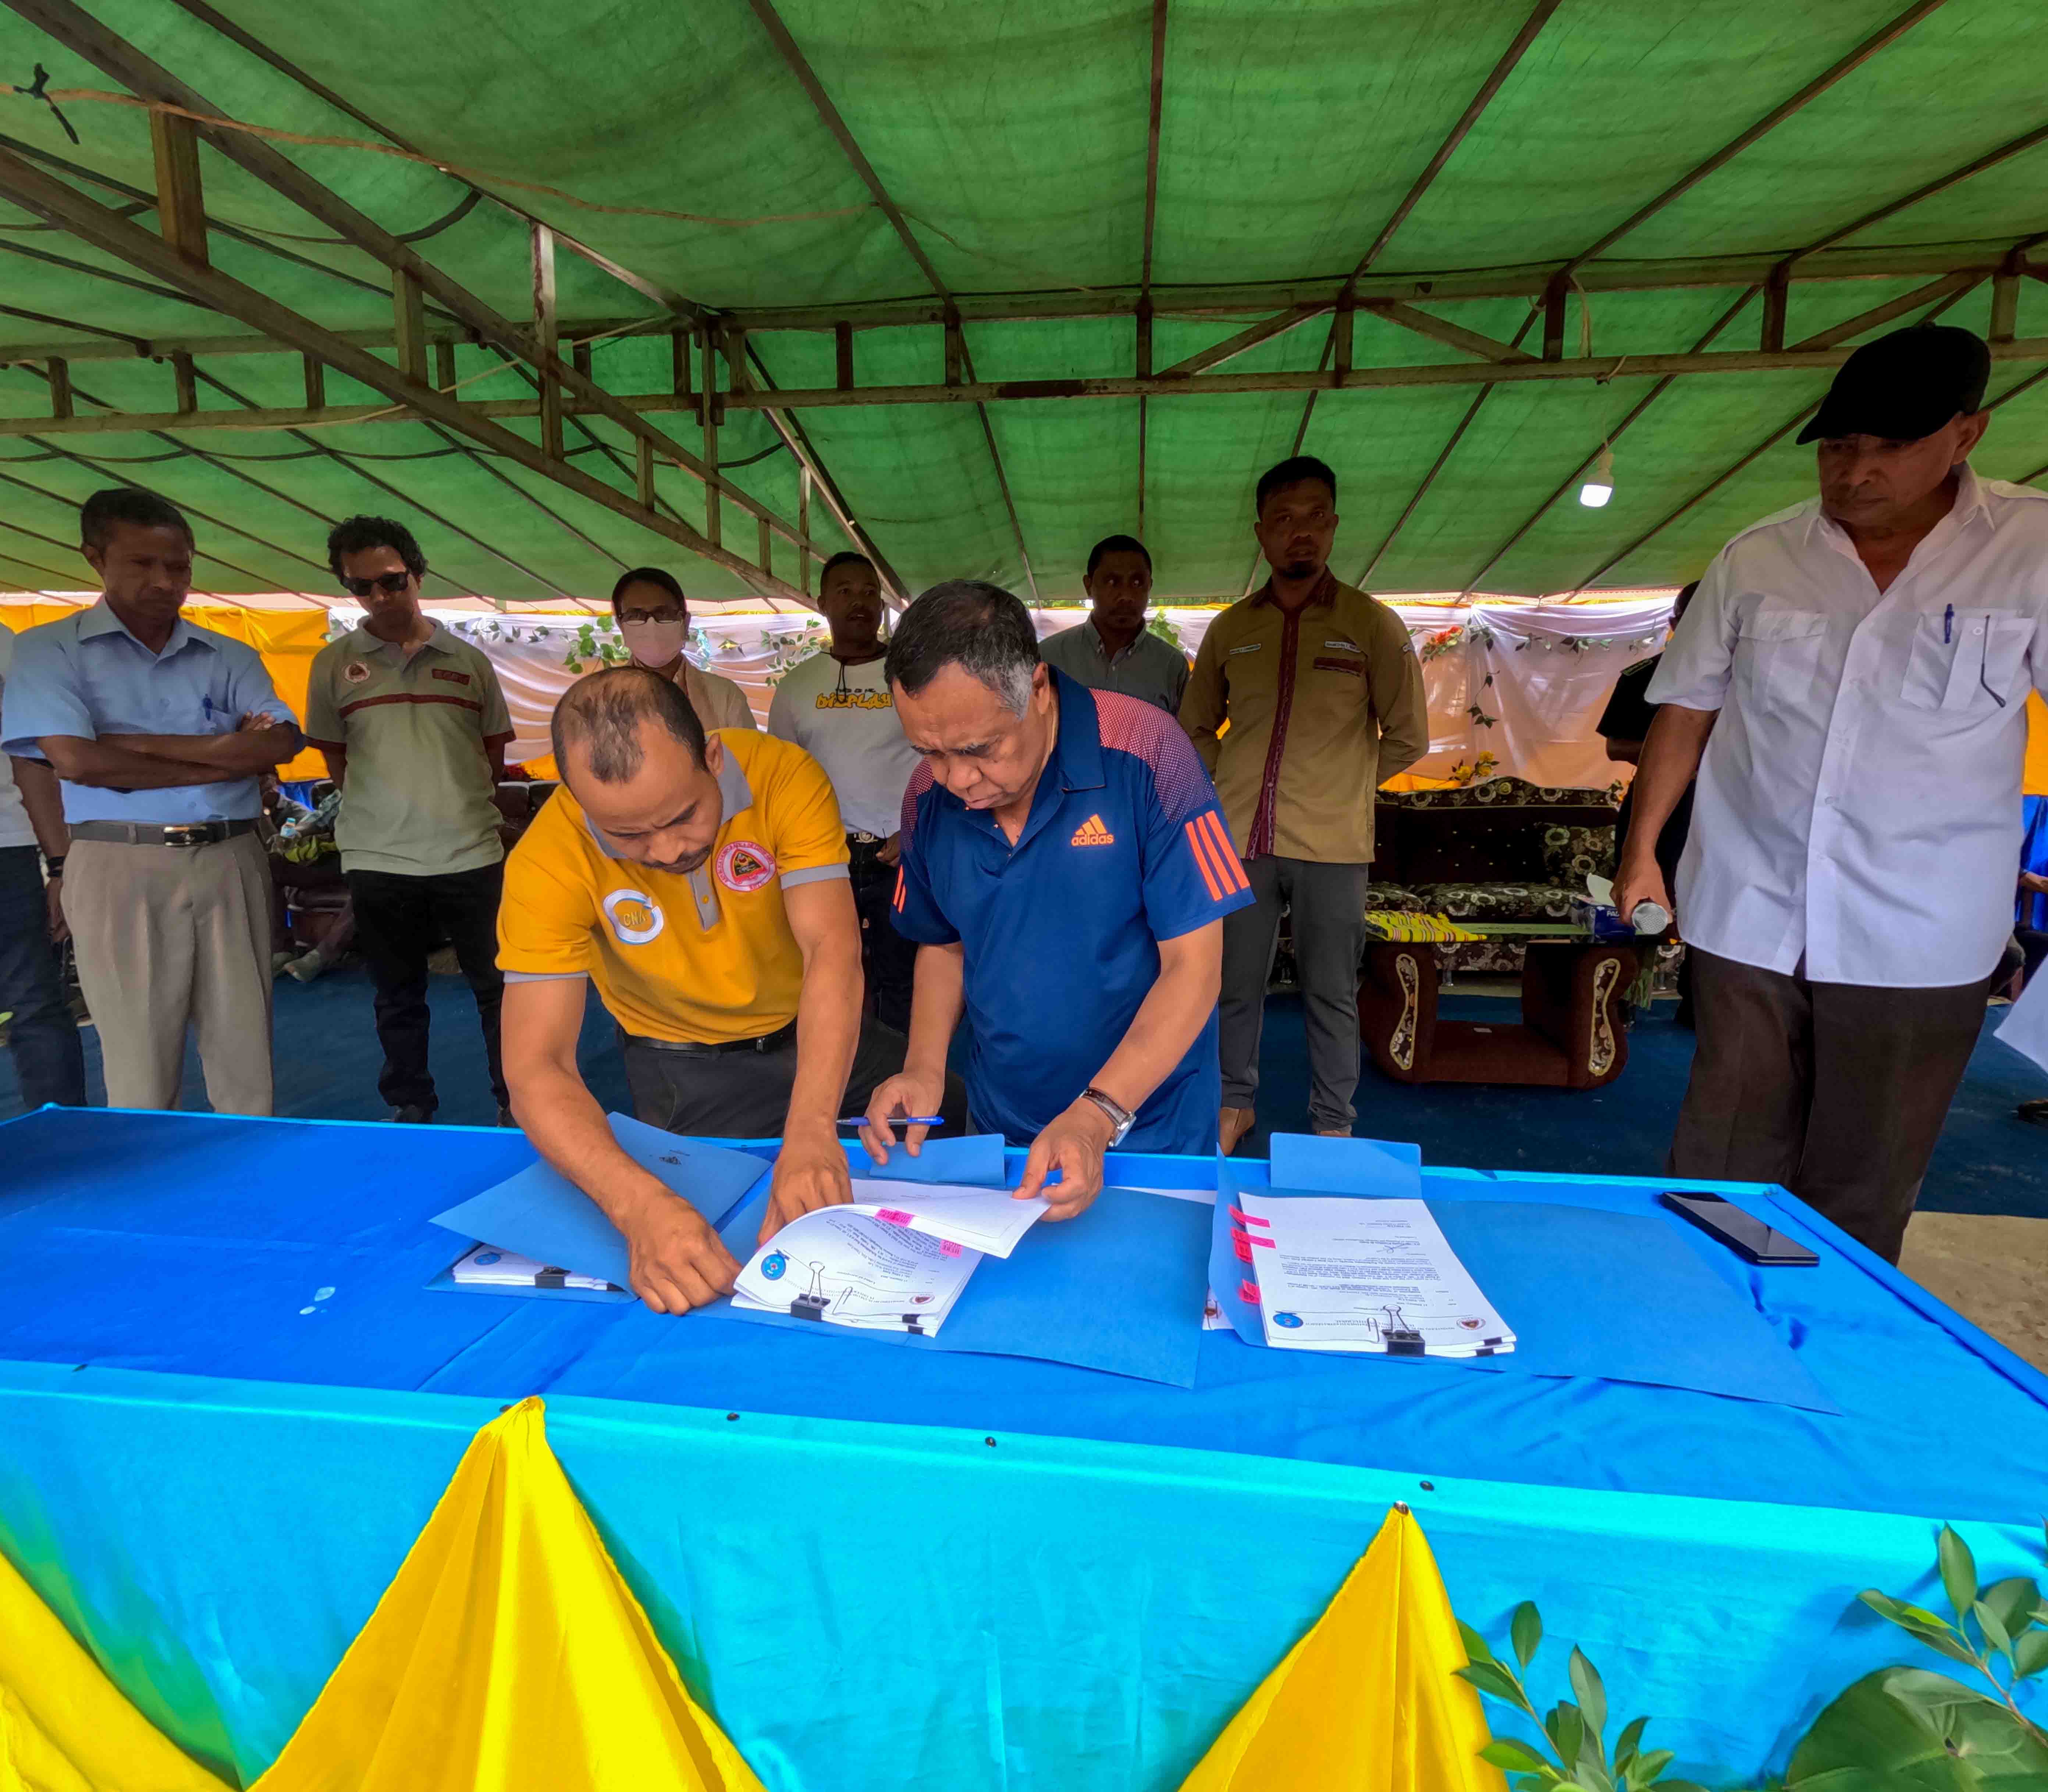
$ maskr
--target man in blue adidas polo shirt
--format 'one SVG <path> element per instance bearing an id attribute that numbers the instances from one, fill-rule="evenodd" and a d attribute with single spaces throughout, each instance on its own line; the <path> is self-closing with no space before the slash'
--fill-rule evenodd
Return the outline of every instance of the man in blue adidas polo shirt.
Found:
<path id="1" fill-rule="evenodd" d="M 973 1030 L 966 1080 L 976 1122 L 1030 1150 L 1019 1195 L 1047 1194 L 1051 1219 L 1078 1214 L 1100 1190 L 1107 1148 L 1204 1154 L 1215 1150 L 1222 917 L 1252 902 L 1204 770 L 1173 718 L 1142 700 L 1085 688 L 1040 661 L 1030 615 L 1018 598 L 994 585 L 956 580 L 925 592 L 895 628 L 885 665 L 905 735 L 923 757 L 905 796 L 894 924 L 919 945 L 906 1069 L 874 1092 L 864 1138 L 880 1162 L 899 1116 L 937 1111 L 949 1042 L 964 1008 Z M 914 1151 L 925 1129 L 913 1125 L 906 1135 Z"/>

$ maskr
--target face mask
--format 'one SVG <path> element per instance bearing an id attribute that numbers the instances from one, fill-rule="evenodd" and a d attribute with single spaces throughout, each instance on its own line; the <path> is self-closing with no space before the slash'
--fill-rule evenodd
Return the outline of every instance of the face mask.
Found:
<path id="1" fill-rule="evenodd" d="M 688 626 L 683 621 L 626 621 L 621 624 L 621 634 L 634 661 L 642 665 L 657 669 L 668 665 L 681 650 Z"/>

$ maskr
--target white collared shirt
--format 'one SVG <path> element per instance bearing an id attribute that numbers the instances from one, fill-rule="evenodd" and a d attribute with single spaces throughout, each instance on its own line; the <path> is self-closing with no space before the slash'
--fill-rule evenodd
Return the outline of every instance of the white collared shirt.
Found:
<path id="1" fill-rule="evenodd" d="M 1817 498 L 1759 522 L 1731 541 L 1710 566 L 1646 694 L 1650 702 L 1720 712 L 1701 761 L 1693 820 L 1675 892 L 1683 937 L 1709 953 L 1760 968 L 1824 982 L 1884 987 L 1949 987 L 1989 977 L 2010 930 L 2022 832 L 2021 792 L 2029 692 L 2048 684 L 2048 492 L 1978 478 L 1965 466 L 1954 505 L 1882 595 L 1841 527 L 1821 514 Z"/>

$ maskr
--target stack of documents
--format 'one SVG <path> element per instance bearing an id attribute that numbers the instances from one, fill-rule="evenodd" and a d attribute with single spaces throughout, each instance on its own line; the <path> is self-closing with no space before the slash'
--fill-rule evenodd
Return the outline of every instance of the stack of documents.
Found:
<path id="1" fill-rule="evenodd" d="M 936 1335 L 985 1254 L 1005 1258 L 1048 1206 L 1043 1197 L 1019 1201 L 1005 1190 L 870 1180 L 857 1185 L 865 1200 L 806 1212 L 779 1230 L 744 1266 L 735 1283 L 732 1301 L 737 1309 L 772 1311 L 836 1325 Z"/>
<path id="2" fill-rule="evenodd" d="M 602 1278 L 573 1273 L 531 1258 L 479 1243 L 462 1257 L 450 1271 L 453 1281 L 461 1286 L 576 1289 L 617 1293 L 623 1291 Z"/>
<path id="3" fill-rule="evenodd" d="M 1236 1194 L 1230 1211 L 1233 1248 L 1255 1291 L 1266 1345 L 1276 1348 L 1466 1358 L 1504 1354 L 1513 1350 L 1515 1338 L 1449 1247 L 1426 1204 L 1421 1200 L 1277 1196 L 1246 1190 Z"/>

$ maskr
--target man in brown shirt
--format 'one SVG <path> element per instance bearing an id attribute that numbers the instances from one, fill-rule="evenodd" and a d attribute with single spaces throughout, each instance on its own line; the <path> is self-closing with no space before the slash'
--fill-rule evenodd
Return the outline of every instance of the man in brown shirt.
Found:
<path id="1" fill-rule="evenodd" d="M 1290 910 L 1304 1000 L 1311 1074 L 1310 1121 L 1318 1134 L 1349 1135 L 1360 1064 L 1356 994 L 1377 786 L 1426 754 L 1429 734 L 1420 669 L 1405 626 L 1388 607 L 1335 579 L 1327 568 L 1337 524 L 1333 470 L 1315 457 L 1294 456 L 1263 475 L 1256 487 L 1255 533 L 1271 572 L 1266 586 L 1216 619 L 1201 645 L 1178 716 L 1212 775 L 1257 904 L 1225 918 L 1220 1012 L 1221 1147 L 1229 1152 L 1253 1126 L 1263 1003 L 1283 906 Z"/>

